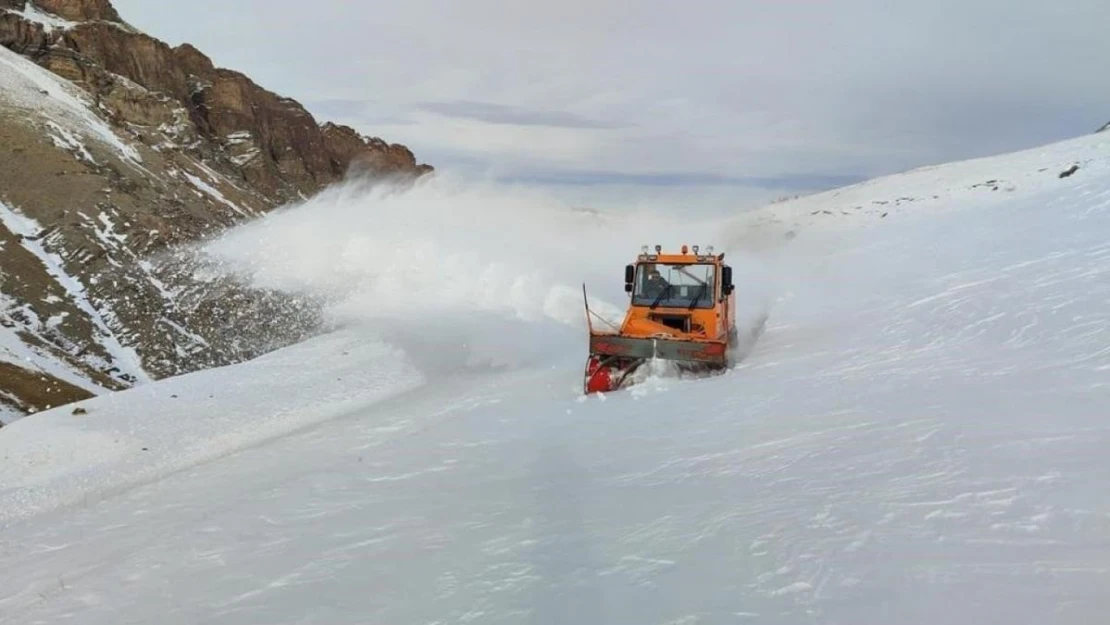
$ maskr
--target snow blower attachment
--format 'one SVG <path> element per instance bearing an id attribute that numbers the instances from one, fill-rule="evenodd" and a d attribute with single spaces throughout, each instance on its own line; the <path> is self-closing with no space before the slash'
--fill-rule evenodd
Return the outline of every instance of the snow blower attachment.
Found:
<path id="1" fill-rule="evenodd" d="M 630 305 L 619 328 L 591 311 L 583 284 L 589 335 L 589 357 L 586 365 L 584 386 L 586 394 L 615 391 L 632 384 L 632 375 L 645 363 L 653 359 L 671 362 L 683 373 L 711 373 L 723 371 L 730 366 L 730 349 L 736 342 L 735 299 L 731 268 L 724 264 L 724 253 L 714 256 L 712 246 L 702 253 L 693 245 L 692 252 L 684 244 L 679 254 L 663 254 L 661 246 L 656 246 L 653 254 L 646 245 L 635 263 L 625 267 L 625 290 L 630 296 Z M 593 318 L 610 326 L 611 330 L 595 330 Z"/>

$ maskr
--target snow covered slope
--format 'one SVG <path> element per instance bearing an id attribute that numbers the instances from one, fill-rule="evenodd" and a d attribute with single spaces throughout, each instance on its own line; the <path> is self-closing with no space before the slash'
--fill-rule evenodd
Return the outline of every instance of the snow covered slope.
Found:
<path id="1" fill-rule="evenodd" d="M 402 195 L 333 194 L 238 233 L 213 249 L 260 283 L 318 291 L 332 298 L 341 330 L 331 337 L 274 354 L 266 361 L 188 376 L 85 402 L 86 416 L 55 410 L 0 430 L 0 509 L 6 511 L 0 622 L 169 623 L 828 623 L 1097 623 L 1109 608 L 1110 422 L 1110 138 L 1100 134 L 1020 155 L 934 168 L 778 207 L 781 225 L 759 214 L 695 226 L 690 238 L 661 216 L 588 217 L 525 203 L 518 194 L 427 185 Z M 585 344 L 567 292 L 586 278 L 602 300 L 619 303 L 621 266 L 642 242 L 705 242 L 714 231 L 743 273 L 738 298 L 770 305 L 767 333 L 746 362 L 728 375 L 700 380 L 652 379 L 635 391 L 603 397 L 579 397 Z M 851 194 L 854 201 L 930 193 L 924 176 L 936 177 L 938 199 L 871 215 L 808 215 Z M 968 188 L 980 175 L 1014 182 L 1011 191 Z M 332 228 L 330 217 L 366 213 L 363 221 Z M 406 300 L 433 313 L 403 317 Z M 1057 177 L 1074 160 L 1083 164 L 1071 177 Z M 494 233 L 513 235 L 502 247 L 492 243 Z M 289 262 L 267 263 L 281 249 Z"/>
<path id="2" fill-rule="evenodd" d="M 212 351 L 213 327 L 195 312 L 207 297 L 222 298 L 218 288 L 192 280 L 191 266 L 165 268 L 153 252 L 168 241 L 195 236 L 194 229 L 220 219 L 223 212 L 242 217 L 258 214 L 249 204 L 237 205 L 219 190 L 235 186 L 228 178 L 166 144 L 154 153 L 133 134 L 134 127 L 111 126 L 90 93 L 0 45 L 0 131 L 11 144 L 12 161 L 0 161 L 0 406 L 9 418 L 105 393 L 178 371 L 182 361 L 199 368 Z M 28 5 L 23 15 L 47 15 Z M 173 221 L 185 212 L 186 226 Z M 205 214 L 206 203 L 214 205 L 211 213 Z"/>
<path id="3" fill-rule="evenodd" d="M 1088 177 L 1094 174 L 1086 168 L 1092 167 L 1096 170 L 1106 161 L 1106 140 L 1095 136 L 1085 136 L 997 157 L 989 157 L 920 168 L 901 174 L 879 178 L 772 206 L 758 212 L 761 222 L 803 227 L 808 224 L 819 224 L 823 227 L 873 225 L 879 219 L 897 218 L 904 214 L 913 216 L 950 210 L 966 210 L 969 205 L 978 206 L 993 205 L 1038 192 L 1049 193 L 1074 186 L 1070 176 Z M 865 219 L 845 219 L 845 217 L 865 217 Z"/>

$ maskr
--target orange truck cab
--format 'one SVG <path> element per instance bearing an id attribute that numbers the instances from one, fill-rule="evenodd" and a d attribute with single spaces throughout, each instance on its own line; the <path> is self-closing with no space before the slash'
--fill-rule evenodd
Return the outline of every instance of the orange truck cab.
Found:
<path id="1" fill-rule="evenodd" d="M 729 347 L 736 341 L 735 298 L 731 267 L 724 264 L 724 254 L 714 255 L 711 247 L 703 253 L 697 245 L 691 249 L 684 245 L 678 253 L 663 254 L 661 246 L 656 246 L 653 254 L 645 245 L 636 262 L 625 267 L 625 291 L 629 294 L 630 303 L 621 325 L 608 330 L 596 329 L 591 320 L 593 313 L 587 307 L 590 335 L 586 379 L 586 393 L 603 392 L 620 388 L 627 377 L 646 361 L 654 358 L 676 362 L 681 368 L 689 370 L 715 370 L 729 366 Z"/>

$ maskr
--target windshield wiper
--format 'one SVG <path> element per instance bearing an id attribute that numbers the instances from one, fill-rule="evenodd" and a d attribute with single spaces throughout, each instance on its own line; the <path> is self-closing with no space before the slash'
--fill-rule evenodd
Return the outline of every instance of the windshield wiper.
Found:
<path id="1" fill-rule="evenodd" d="M 693 310 L 696 306 L 699 300 L 700 300 L 707 290 L 708 283 L 702 283 L 699 287 L 697 292 L 689 306 L 689 310 Z"/>
<path id="2" fill-rule="evenodd" d="M 653 302 L 650 307 L 652 309 L 656 309 L 659 304 L 669 293 L 672 285 L 668 283 L 657 297 Z"/>

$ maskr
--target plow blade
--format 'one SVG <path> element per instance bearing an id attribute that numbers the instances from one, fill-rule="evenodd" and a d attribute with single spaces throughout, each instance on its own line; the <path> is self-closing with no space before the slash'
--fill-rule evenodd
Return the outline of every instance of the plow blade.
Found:
<path id="1" fill-rule="evenodd" d="M 663 360 L 726 365 L 727 361 L 727 346 L 726 342 L 684 340 L 661 338 L 639 338 L 603 335 L 591 335 L 590 340 L 590 354 L 646 360 L 654 358 Z"/>
<path id="2" fill-rule="evenodd" d="M 708 371 L 724 369 L 727 365 L 727 345 L 723 342 L 681 340 L 661 338 L 636 338 L 612 335 L 590 335 L 590 353 L 585 372 L 584 389 L 587 394 L 611 392 L 624 387 L 634 372 L 645 362 L 654 359 L 676 362 L 683 369 L 691 371 Z"/>

